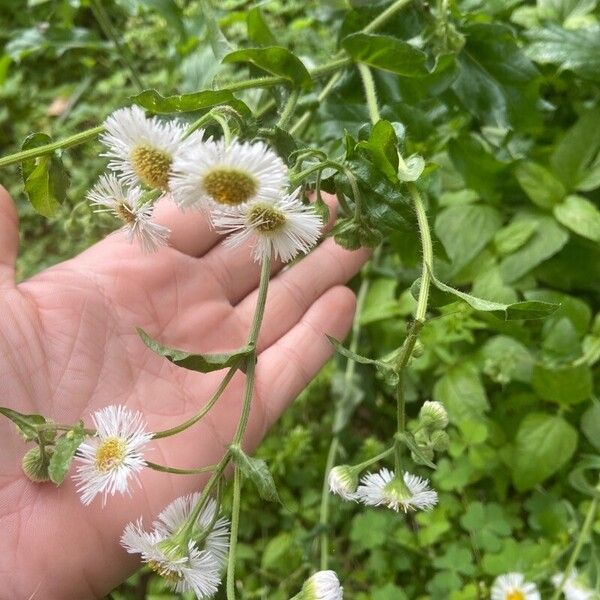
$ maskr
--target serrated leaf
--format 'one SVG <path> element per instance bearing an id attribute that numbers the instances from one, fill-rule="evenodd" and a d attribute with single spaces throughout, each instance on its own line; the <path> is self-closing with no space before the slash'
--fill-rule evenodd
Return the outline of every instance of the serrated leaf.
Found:
<path id="1" fill-rule="evenodd" d="M 252 349 L 249 347 L 243 347 L 230 353 L 212 354 L 194 354 L 172 348 L 161 344 L 152 338 L 141 328 L 137 328 L 137 331 L 144 344 L 155 353 L 166 358 L 175 365 L 186 369 L 204 373 L 215 371 L 225 368 L 236 366 L 243 370 L 245 361 L 250 356 Z"/>
<path id="2" fill-rule="evenodd" d="M 48 473 L 51 479 L 55 484 L 60 485 L 63 481 L 69 469 L 74 456 L 81 443 L 86 438 L 86 434 L 82 421 L 58 438 L 49 462 Z"/>
<path id="3" fill-rule="evenodd" d="M 390 181 L 397 182 L 398 161 L 398 140 L 393 126 L 389 121 L 379 120 L 373 127 L 369 135 L 368 141 L 361 141 L 357 145 L 368 153 L 373 163 Z"/>
<path id="4" fill-rule="evenodd" d="M 291 51 L 285 48 L 277 46 L 268 46 L 270 47 L 252 48 L 237 50 L 226 55 L 223 59 L 223 63 L 250 63 L 263 70 L 273 75 L 282 77 L 287 80 L 292 84 L 303 89 L 308 89 L 312 88 L 312 80 L 310 74 L 300 59 L 295 56 Z"/>
<path id="5" fill-rule="evenodd" d="M 42 155 L 33 159 L 23 160 L 22 165 L 22 172 L 25 191 L 32 205 L 37 212 L 46 217 L 50 217 L 55 214 L 65 197 L 69 179 L 61 160 L 56 153 Z M 53 140 L 45 134 L 39 133 L 33 133 L 26 138 L 22 145 L 22 150 L 26 150 L 49 144 Z"/>
<path id="6" fill-rule="evenodd" d="M 255 484 L 260 495 L 264 500 L 272 502 L 281 502 L 272 476 L 266 462 L 262 459 L 249 456 L 238 446 L 231 445 L 230 452 L 235 465 L 240 468 L 241 472 Z"/>
<path id="7" fill-rule="evenodd" d="M 45 424 L 47 421 L 42 415 L 36 414 L 24 414 L 9 408 L 4 407 L 0 407 L 0 414 L 2 414 L 13 422 L 21 432 L 25 439 L 29 441 L 37 439 L 37 426 Z"/>
<path id="8" fill-rule="evenodd" d="M 427 55 L 406 42 L 392 36 L 363 33 L 356 33 L 346 37 L 342 41 L 342 46 L 354 60 L 376 68 L 384 70 L 400 75 L 410 77 L 420 77 L 428 75 L 426 64 Z"/>
<path id="9" fill-rule="evenodd" d="M 243 102 L 235 97 L 232 92 L 225 90 L 207 90 L 186 94 L 166 96 L 162 96 L 157 90 L 152 89 L 148 89 L 130 98 L 131 101 L 139 105 L 152 113 L 161 114 L 165 114 L 183 112 L 191 112 L 208 109 L 216 106 L 225 105 L 230 106 L 239 113 L 244 116 L 250 116 L 251 112 L 247 105 Z"/>

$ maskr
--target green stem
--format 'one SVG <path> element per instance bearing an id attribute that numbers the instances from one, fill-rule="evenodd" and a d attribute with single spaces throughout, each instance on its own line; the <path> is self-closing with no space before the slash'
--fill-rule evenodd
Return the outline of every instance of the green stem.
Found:
<path id="1" fill-rule="evenodd" d="M 213 113 L 213 119 L 218 122 L 223 132 L 223 138 L 227 147 L 231 142 L 232 137 L 231 130 L 227 121 L 227 119 L 218 113 Z"/>
<path id="2" fill-rule="evenodd" d="M 217 467 L 217 465 L 211 465 L 194 469 L 181 469 L 162 465 L 147 461 L 146 462 L 146 466 L 154 470 L 167 473 L 184 475 L 199 474 L 209 472 L 215 470 Z"/>
<path id="3" fill-rule="evenodd" d="M 230 368 L 209 401 L 200 411 L 180 425 L 164 430 L 153 433 L 153 439 L 159 439 L 175 435 L 187 429 L 192 426 L 206 415 L 211 409 L 221 396 L 238 369 L 239 365 L 238 363 Z"/>
<path id="4" fill-rule="evenodd" d="M 240 468 L 236 466 L 234 470 L 232 513 L 230 544 L 228 559 L 226 589 L 228 599 L 235 599 L 235 563 L 238 537 L 241 499 L 242 475 Z"/>
<path id="5" fill-rule="evenodd" d="M 130 73 L 133 82 L 140 91 L 143 91 L 144 87 L 138 72 L 133 62 L 131 54 L 128 49 L 119 39 L 119 33 L 113 25 L 108 14 L 105 10 L 100 0 L 92 0 L 91 5 L 91 9 L 95 17 L 104 33 L 114 44 L 118 52 L 120 58 L 125 67 Z"/>
<path id="6" fill-rule="evenodd" d="M 283 110 L 276 124 L 280 129 L 286 129 L 290 120 L 293 115 L 299 98 L 300 91 L 299 89 L 295 89 L 291 91 Z"/>
<path id="7" fill-rule="evenodd" d="M 320 508 L 319 523 L 321 529 L 320 540 L 320 570 L 327 570 L 329 561 L 329 533 L 328 529 L 330 498 L 328 482 L 329 474 L 335 464 L 340 443 L 340 432 L 335 432 L 331 440 L 323 482 Z M 371 279 L 364 273 L 357 296 L 356 314 L 352 328 L 350 350 L 356 353 L 358 349 L 361 329 L 360 318 L 367 296 Z M 344 394 L 349 393 L 355 373 L 356 363 L 348 358 L 344 374 Z M 378 260 L 380 250 L 378 247 L 374 256 L 374 263 Z M 343 405 L 346 399 L 343 398 L 341 402 Z"/>
<path id="8" fill-rule="evenodd" d="M 581 551 L 588 537 L 593 526 L 599 503 L 598 497 L 594 497 L 590 505 L 577 541 L 562 577 L 560 584 L 555 591 L 551 599 L 552 600 L 558 600 L 560 596 L 567 579 L 574 568 Z"/>
<path id="9" fill-rule="evenodd" d="M 357 65 L 362 81 L 370 117 L 370 119 L 373 125 L 377 123 L 381 119 L 379 111 L 375 85 L 371 71 L 367 65 L 359 63 Z"/>
<path id="10" fill-rule="evenodd" d="M 361 463 L 352 466 L 352 468 L 358 471 L 361 471 L 375 463 L 380 461 L 387 457 L 394 451 L 394 447 L 392 447 L 379 454 Z"/>
<path id="11" fill-rule="evenodd" d="M 424 205 L 418 189 L 414 183 L 409 183 L 408 188 L 414 202 L 421 239 L 423 259 L 422 264 L 422 275 L 420 288 L 415 315 L 416 321 L 424 321 L 426 315 L 430 284 L 433 259 L 432 240 Z"/>
<path id="12" fill-rule="evenodd" d="M 362 31 L 364 33 L 372 33 L 383 26 L 399 11 L 409 4 L 413 0 L 397 0 L 392 4 L 365 27 Z"/>

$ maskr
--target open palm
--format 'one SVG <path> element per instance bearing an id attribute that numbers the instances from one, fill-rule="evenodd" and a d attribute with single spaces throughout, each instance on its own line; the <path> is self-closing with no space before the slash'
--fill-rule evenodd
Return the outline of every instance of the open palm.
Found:
<path id="1" fill-rule="evenodd" d="M 16 286 L 14 279 L 14 264 L 18 239 L 16 210 L 6 191 L 0 189 L 0 404 L 25 413 L 40 413 L 64 424 L 82 419 L 90 426 L 89 413 L 113 403 L 124 404 L 145 414 L 150 430 L 158 431 L 178 424 L 202 408 L 220 382 L 223 373 L 204 375 L 176 367 L 147 349 L 134 331 L 139 326 L 167 345 L 197 352 L 217 352 L 235 349 L 245 342 L 255 307 L 259 267 L 251 261 L 247 248 L 226 249 L 198 213 L 181 214 L 167 202 L 157 208 L 157 220 L 172 228 L 171 247 L 149 256 L 127 243 L 121 234 L 113 235 L 73 259 L 60 264 Z M 204 476 L 178 476 L 144 470 L 139 488 L 133 487 L 132 497 L 110 497 L 104 509 L 98 497 L 88 508 L 82 505 L 70 479 L 61 486 L 31 483 L 24 477 L 19 463 L 27 448 L 9 421 L 0 420 L 0 559 L 1 599 L 81 600 L 103 596 L 128 575 L 137 563 L 117 544 L 125 524 L 141 515 L 148 524 L 171 499 L 200 487 Z M 364 263 L 366 252 L 347 252 L 328 239 L 307 258 L 273 277 L 260 339 L 255 395 L 245 445 L 251 449 L 329 357 L 332 351 L 324 333 L 343 338 L 350 325 L 354 307 L 353 294 L 343 285 Z M 235 431 L 241 408 L 243 376 L 238 373 L 219 402 L 201 422 L 180 435 L 154 442 L 147 457 L 154 462 L 181 468 L 192 468 L 213 464 L 222 456 Z"/>

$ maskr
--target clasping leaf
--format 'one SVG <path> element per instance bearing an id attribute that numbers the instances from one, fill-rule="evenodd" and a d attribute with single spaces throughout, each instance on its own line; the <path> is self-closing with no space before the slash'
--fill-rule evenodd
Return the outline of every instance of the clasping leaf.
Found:
<path id="1" fill-rule="evenodd" d="M 274 481 L 266 462 L 262 459 L 251 457 L 246 454 L 239 445 L 232 445 L 229 449 L 230 453 L 235 464 L 245 476 L 252 480 L 256 486 L 261 497 L 265 500 L 272 502 L 280 502 L 280 500 Z"/>

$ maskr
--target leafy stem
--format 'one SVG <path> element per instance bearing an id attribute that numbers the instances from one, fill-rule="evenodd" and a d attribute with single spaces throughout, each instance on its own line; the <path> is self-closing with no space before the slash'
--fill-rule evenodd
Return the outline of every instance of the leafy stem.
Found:
<path id="1" fill-rule="evenodd" d="M 370 69 L 366 64 L 358 63 L 357 65 L 362 81 L 370 117 L 371 122 L 374 125 L 381 119 L 379 111 L 375 85 L 373 77 Z"/>
<path id="2" fill-rule="evenodd" d="M 293 89 L 290 93 L 283 110 L 275 126 L 285 130 L 294 113 L 299 97 L 300 93 L 299 89 Z"/>

